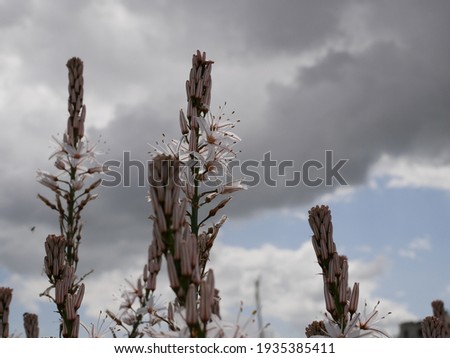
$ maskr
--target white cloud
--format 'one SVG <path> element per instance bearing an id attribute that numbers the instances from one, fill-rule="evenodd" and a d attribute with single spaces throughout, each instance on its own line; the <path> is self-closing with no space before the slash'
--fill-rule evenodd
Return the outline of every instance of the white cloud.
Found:
<path id="1" fill-rule="evenodd" d="M 37 275 L 26 276 L 18 274 L 12 274 L 1 284 L 6 287 L 11 287 L 13 290 L 13 294 L 12 305 L 19 304 L 23 307 L 29 312 L 39 312 L 39 302 L 43 298 L 39 298 L 39 294 L 43 292 L 46 288 L 45 283 L 45 278 L 42 280 L 37 279 Z"/>
<path id="2" fill-rule="evenodd" d="M 370 169 L 372 185 L 376 185 L 372 182 L 377 179 L 386 178 L 387 180 L 386 186 L 390 188 L 427 188 L 445 190 L 450 190 L 450 182 L 448 179 L 450 176 L 450 165 L 444 165 L 438 161 L 434 162 L 427 161 L 425 162 L 421 161 L 416 158 L 404 157 L 395 157 L 383 155 L 377 163 Z"/>
<path id="3" fill-rule="evenodd" d="M 446 287 L 445 292 L 446 294 L 449 299 L 450 299 L 450 284 Z"/>
<path id="4" fill-rule="evenodd" d="M 411 259 L 415 259 L 417 256 L 419 252 L 426 251 L 431 251 L 432 247 L 431 242 L 431 237 L 427 236 L 423 236 L 425 237 L 419 237 L 412 240 L 409 243 L 406 247 L 399 250 L 399 255 L 403 257 L 406 257 Z"/>
<path id="5" fill-rule="evenodd" d="M 353 198 L 357 191 L 357 188 L 349 186 L 339 186 L 332 192 L 324 194 L 319 198 L 317 202 L 322 202 L 331 204 L 332 203 L 347 203 L 351 202 Z"/>
<path id="6" fill-rule="evenodd" d="M 296 250 L 281 249 L 271 245 L 265 245 L 256 249 L 246 249 L 221 245 L 216 245 L 211 265 L 215 272 L 217 285 L 220 290 L 222 298 L 222 309 L 229 314 L 234 314 L 237 310 L 239 301 L 243 300 L 245 306 L 254 306 L 255 298 L 255 281 L 261 276 L 261 293 L 263 307 L 262 311 L 264 320 L 272 323 L 272 330 L 280 336 L 295 337 L 304 337 L 304 328 L 314 320 L 323 318 L 324 306 L 322 280 L 320 276 L 320 269 L 315 260 L 315 255 L 309 242 L 303 244 Z M 389 261 L 381 256 L 371 261 L 353 260 L 349 263 L 350 269 L 349 277 L 351 283 L 360 281 L 360 308 L 362 310 L 365 300 L 372 306 L 380 299 L 382 303 L 379 308 L 381 313 L 395 312 L 384 321 L 385 327 L 391 335 L 396 335 L 401 322 L 416 318 L 402 303 L 384 299 L 376 296 L 376 291 L 379 285 L 379 278 L 385 274 L 390 267 Z"/>
<path id="7" fill-rule="evenodd" d="M 373 253 L 374 249 L 372 246 L 368 245 L 360 245 L 356 247 L 356 249 L 357 251 L 362 253 L 364 254 L 368 254 Z"/>
<path id="8" fill-rule="evenodd" d="M 304 208 L 283 208 L 276 212 L 286 217 L 291 218 L 298 219 L 302 221 L 308 221 L 308 209 Z"/>
<path id="9" fill-rule="evenodd" d="M 321 320 L 325 309 L 321 275 L 311 246 L 308 241 L 295 250 L 282 249 L 272 245 L 265 245 L 259 248 L 247 249 L 223 245 L 219 243 L 215 245 L 209 267 L 213 269 L 216 277 L 216 286 L 220 290 L 222 315 L 225 320 L 234 321 L 242 301 L 245 310 L 241 319 L 242 323 L 255 307 L 255 280 L 261 279 L 260 290 L 264 323 L 271 323 L 270 330 L 275 336 L 288 337 L 304 337 L 304 328 L 314 320 Z M 109 309 L 117 313 L 121 302 L 120 297 L 121 289 L 127 288 L 125 278 L 134 283 L 141 273 L 143 263 L 139 262 L 142 257 L 137 257 L 126 262 L 134 262 L 124 269 L 120 268 L 92 274 L 86 280 L 86 292 L 82 306 L 84 314 L 82 320 L 85 325 L 96 322 L 100 312 Z M 370 308 L 381 300 L 379 308 L 381 316 L 389 311 L 393 312 L 384 322 L 384 328 L 392 335 L 397 335 L 400 322 L 416 318 L 401 301 L 397 302 L 376 296 L 376 291 L 379 285 L 380 279 L 390 267 L 389 261 L 381 256 L 371 261 L 364 261 L 355 259 L 350 261 L 349 283 L 360 282 L 360 310 L 366 301 Z M 28 311 L 45 314 L 44 310 L 51 311 L 52 303 L 42 309 L 43 298 L 39 298 L 38 294 L 46 288 L 45 276 L 38 280 L 34 277 L 14 274 L 7 281 L 14 289 L 15 297 Z M 164 264 L 157 281 L 157 295 L 161 295 L 161 302 L 168 302 L 174 298 L 169 286 Z M 55 327 L 42 327 L 43 334 L 48 331 L 55 332 Z"/>

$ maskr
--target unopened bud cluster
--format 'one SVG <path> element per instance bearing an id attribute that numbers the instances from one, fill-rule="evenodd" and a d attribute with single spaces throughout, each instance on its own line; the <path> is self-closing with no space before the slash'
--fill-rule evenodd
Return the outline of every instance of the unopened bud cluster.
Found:
<path id="1" fill-rule="evenodd" d="M 76 282 L 75 268 L 67 263 L 65 254 L 67 242 L 63 236 L 53 235 L 48 235 L 45 244 L 46 255 L 44 258 L 44 270 L 48 277 L 54 291 L 54 295 L 53 299 L 62 318 L 62 337 L 74 338 L 78 337 L 80 321 L 78 311 L 81 305 L 84 295 L 85 287 L 84 282 L 80 284 Z"/>
<path id="2" fill-rule="evenodd" d="M 427 316 L 421 323 L 422 336 L 425 338 L 445 338 L 447 337 L 446 330 L 447 332 L 446 326 L 443 321 L 439 318 L 434 316 Z"/>
<path id="3" fill-rule="evenodd" d="M 69 116 L 67 126 L 67 130 L 64 136 L 64 142 L 74 147 L 77 145 L 78 140 L 84 136 L 84 124 L 86 116 L 86 107 L 83 103 L 84 92 L 83 63 L 79 58 L 73 57 L 67 63 L 69 81 L 68 90 L 69 91 L 68 108 Z"/>
<path id="4" fill-rule="evenodd" d="M 218 290 L 214 286 L 215 284 L 213 271 L 210 269 L 207 274 L 206 279 L 203 279 L 200 284 L 199 295 L 198 294 L 198 287 L 193 282 L 189 286 L 186 301 L 186 317 L 185 321 L 191 332 L 191 337 L 195 338 L 200 337 L 207 337 L 208 324 L 211 320 L 213 315 L 220 318 Z"/>
<path id="5" fill-rule="evenodd" d="M 444 307 L 444 302 L 441 300 L 434 300 L 431 304 L 433 312 L 433 316 L 428 316 L 421 322 L 422 336 L 425 338 L 449 338 L 449 331 L 447 319 L 447 313 Z"/>
<path id="6" fill-rule="evenodd" d="M 25 333 L 27 338 L 38 338 L 39 336 L 39 332 L 38 317 L 36 314 L 30 313 L 24 313 L 23 317 L 24 327 Z"/>
<path id="7" fill-rule="evenodd" d="M 359 283 L 354 283 L 353 288 L 350 288 L 348 282 L 348 261 L 346 256 L 342 256 L 337 253 L 336 246 L 333 239 L 333 228 L 331 212 L 327 206 L 322 205 L 311 208 L 309 212 L 309 224 L 313 232 L 312 239 L 312 244 L 319 264 L 322 270 L 324 286 L 324 293 L 326 309 L 331 315 L 334 321 L 344 330 L 347 323 L 351 319 L 358 309 L 359 291 Z"/>
<path id="8" fill-rule="evenodd" d="M 323 321 L 313 321 L 312 323 L 308 325 L 305 329 L 305 334 L 307 338 L 313 337 L 316 336 L 322 336 L 327 333 L 325 326 Z"/>
<path id="9" fill-rule="evenodd" d="M 186 82 L 186 93 L 188 102 L 187 117 L 190 122 L 193 117 L 197 117 L 202 114 L 205 115 L 209 111 L 211 99 L 211 88 L 212 86 L 211 73 L 213 61 L 206 59 L 206 53 L 198 51 L 193 55 L 192 62 L 192 67 L 189 76 L 189 78 Z"/>
<path id="10" fill-rule="evenodd" d="M 13 290 L 8 287 L 0 287 L 0 338 L 9 338 L 9 312 L 10 312 L 9 308 L 12 298 L 12 294 Z"/>

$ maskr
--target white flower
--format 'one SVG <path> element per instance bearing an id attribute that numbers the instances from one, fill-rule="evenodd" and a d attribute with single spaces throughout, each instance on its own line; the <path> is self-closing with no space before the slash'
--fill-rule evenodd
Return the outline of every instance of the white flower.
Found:
<path id="1" fill-rule="evenodd" d="M 90 324 L 90 328 L 86 325 L 80 322 L 80 325 L 83 327 L 87 334 L 89 338 L 99 338 L 106 337 L 109 332 L 110 334 L 113 330 L 113 328 L 111 327 L 114 322 L 106 315 L 102 320 L 101 318 L 102 312 L 100 311 L 97 321 L 95 325 L 92 323 Z"/>
<path id="2" fill-rule="evenodd" d="M 249 330 L 249 326 L 255 323 L 255 318 L 258 310 L 253 310 L 248 318 L 241 324 L 241 315 L 244 309 L 243 302 L 241 302 L 235 322 L 228 322 L 223 320 L 216 315 L 212 315 L 211 322 L 208 323 L 207 330 L 207 338 L 245 338 L 250 336 Z M 256 332 L 256 336 L 258 337 L 260 332 Z"/>
<path id="3" fill-rule="evenodd" d="M 219 194 L 226 194 L 241 190 L 245 190 L 249 188 L 247 187 L 249 186 L 242 184 L 241 180 L 237 180 L 225 184 L 223 185 L 219 185 L 217 192 Z"/>
<path id="4" fill-rule="evenodd" d="M 248 329 L 251 324 L 255 323 L 255 317 L 257 312 L 253 311 L 246 321 L 240 324 L 240 317 L 243 310 L 242 304 L 235 322 L 230 322 L 222 320 L 219 316 L 212 314 L 211 319 L 207 324 L 206 329 L 206 338 L 244 338 L 250 336 Z M 172 330 L 158 330 L 151 326 L 145 330 L 148 336 L 158 338 L 190 338 L 190 331 L 185 319 L 186 315 L 186 309 L 175 304 L 173 319 L 171 322 Z M 257 336 L 260 332 L 256 332 Z"/>
<path id="5" fill-rule="evenodd" d="M 241 140 L 238 136 L 229 130 L 230 129 L 234 128 L 235 124 L 228 119 L 224 120 L 222 116 L 216 117 L 210 114 L 205 117 L 196 117 L 201 129 L 201 139 L 199 143 L 199 153 L 202 154 L 206 162 L 212 161 L 227 160 L 234 158 L 235 154 L 232 147 Z"/>
<path id="6" fill-rule="evenodd" d="M 379 327 L 379 323 L 387 316 L 378 317 L 379 312 L 378 312 L 377 308 L 381 301 L 378 301 L 371 312 L 367 314 L 367 301 L 364 307 L 364 312 L 361 319 L 359 318 L 357 326 L 362 331 L 363 331 L 362 335 L 369 337 L 379 337 L 377 338 L 385 337 L 389 337 L 389 334 L 383 329 Z M 388 312 L 388 316 L 389 314 L 392 312 Z"/>
<path id="7" fill-rule="evenodd" d="M 78 178 L 76 179 L 71 181 L 71 185 L 73 189 L 73 190 L 78 191 L 82 189 L 84 185 L 83 179 Z"/>
<path id="8" fill-rule="evenodd" d="M 342 331 L 341 325 L 333 320 L 333 319 L 326 314 L 326 318 L 324 322 L 325 327 L 326 331 L 323 336 L 312 336 L 315 337 L 342 338 L 357 338 L 361 337 L 359 328 L 357 326 L 357 321 L 359 317 L 359 313 L 356 313 L 350 321 L 348 321 L 345 327 L 344 331 Z"/>
<path id="9" fill-rule="evenodd" d="M 57 157 L 57 164 L 61 167 L 63 163 L 67 164 L 71 167 L 76 167 L 81 169 L 81 165 L 86 161 L 95 162 L 93 163 L 99 164 L 96 158 L 97 153 L 95 150 L 96 145 L 89 146 L 87 139 L 83 138 L 78 143 L 76 148 L 67 143 L 60 142 L 57 138 L 53 137 L 54 141 L 57 143 L 58 147 L 57 149 L 49 158 Z"/>
<path id="10" fill-rule="evenodd" d="M 57 184 L 58 180 L 57 176 L 55 176 L 46 171 L 41 170 L 37 170 L 37 172 L 38 182 L 54 191 L 60 190 Z"/>
<path id="11" fill-rule="evenodd" d="M 159 316 L 161 311 L 165 310 L 167 308 L 162 304 L 158 303 L 159 298 L 155 297 L 155 296 L 152 292 L 147 302 L 145 307 L 142 307 L 136 310 L 136 314 L 144 316 L 145 314 L 149 314 L 153 316 Z"/>
<path id="12" fill-rule="evenodd" d="M 202 181 L 206 181 L 212 176 L 224 175 L 228 173 L 229 169 L 229 163 L 237 156 L 233 148 L 241 139 L 230 130 L 238 123 L 225 118 L 223 114 L 217 118 L 209 113 L 204 117 L 193 117 L 191 122 L 192 128 L 189 128 L 191 135 L 188 133 L 184 134 L 179 140 L 172 140 L 167 142 L 164 134 L 161 141 L 152 146 L 156 155 L 161 154 L 171 155 L 177 157 L 185 169 L 180 172 L 180 178 L 183 183 L 186 183 L 184 190 L 189 198 L 189 183 L 193 184 L 195 180 Z M 243 186 L 230 185 L 226 184 L 221 189 L 234 191 L 244 189 Z M 195 131 L 194 127 L 198 129 L 198 139 Z M 192 141 L 198 141 L 198 145 L 193 145 Z M 195 178 L 193 177 L 194 173 L 193 167 L 195 170 Z"/>
<path id="13" fill-rule="evenodd" d="M 154 157 L 161 154 L 177 157 L 181 162 L 188 161 L 191 153 L 189 149 L 188 145 L 184 136 L 179 140 L 173 139 L 167 143 L 164 138 L 160 142 L 156 142 L 156 145 L 149 145 L 154 149 L 154 153 L 151 154 Z"/>
<path id="14" fill-rule="evenodd" d="M 324 323 L 326 330 L 323 335 L 314 337 L 344 338 L 378 338 L 389 337 L 388 333 L 378 326 L 379 322 L 386 317 L 384 316 L 377 319 L 378 315 L 378 311 L 377 308 L 380 302 L 378 302 L 370 313 L 367 313 L 367 303 L 365 304 L 363 316 L 359 313 L 354 314 L 351 320 L 347 321 L 344 331 L 342 331 L 341 325 L 326 314 L 326 319 Z"/>

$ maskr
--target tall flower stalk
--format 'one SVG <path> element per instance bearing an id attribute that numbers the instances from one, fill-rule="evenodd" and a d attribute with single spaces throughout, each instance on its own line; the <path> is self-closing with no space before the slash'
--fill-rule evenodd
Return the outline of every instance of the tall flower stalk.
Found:
<path id="1" fill-rule="evenodd" d="M 441 300 L 434 300 L 431 304 L 433 312 L 433 316 L 429 316 L 425 317 L 421 323 L 421 328 L 423 338 L 445 338 L 450 337 L 447 319 L 447 313 L 444 308 L 444 302 Z"/>
<path id="2" fill-rule="evenodd" d="M 144 267 L 143 274 L 130 294 L 126 292 L 122 315 L 118 317 L 110 314 L 119 326 L 125 327 L 129 337 L 141 336 L 145 333 L 152 336 L 160 335 L 153 327 L 157 323 L 166 322 L 168 329 L 167 335 L 202 337 L 224 334 L 217 324 L 220 320 L 219 303 L 219 292 L 215 287 L 214 272 L 207 268 L 210 251 L 219 232 L 227 217 L 223 215 L 217 222 L 210 222 L 226 205 L 231 198 L 228 194 L 245 188 L 240 181 L 227 180 L 231 176 L 228 169 L 230 161 L 236 157 L 233 147 L 241 139 L 231 131 L 237 122 L 233 122 L 222 113 L 217 116 L 210 114 L 211 90 L 212 83 L 211 76 L 213 61 L 207 60 L 204 52 L 197 51 L 193 56 L 189 78 L 186 82 L 187 107 L 186 114 L 180 109 L 178 121 L 182 137 L 167 142 L 165 138 L 155 146 L 155 151 L 149 164 L 149 198 L 152 204 L 153 237 L 148 250 L 148 261 Z M 170 285 L 176 297 L 175 301 L 170 303 L 166 313 L 162 314 L 161 310 L 155 309 L 154 301 L 157 276 L 162 266 L 163 257 L 166 263 Z M 135 300 L 139 301 L 140 308 L 136 309 L 132 307 Z M 147 322 L 145 332 L 138 327 Z M 150 318 L 145 323 L 143 319 L 148 313 Z M 210 327 L 215 322 L 215 329 Z"/>
<path id="3" fill-rule="evenodd" d="M 92 177 L 104 171 L 104 167 L 97 162 L 94 146 L 90 146 L 84 134 L 85 130 L 86 107 L 83 102 L 84 92 L 83 63 L 79 58 L 74 57 L 67 62 L 69 85 L 68 109 L 69 115 L 67 123 L 67 127 L 62 139 L 53 138 L 57 145 L 57 149 L 49 158 L 55 160 L 54 165 L 58 171 L 55 175 L 38 169 L 38 181 L 55 193 L 54 202 L 39 194 L 38 198 L 46 205 L 58 213 L 60 231 L 59 235 L 48 235 L 45 244 L 44 270 L 51 285 L 42 295 L 48 297 L 55 303 L 62 321 L 61 336 L 71 338 L 78 337 L 80 320 L 78 312 L 84 295 L 85 287 L 83 282 L 84 276 L 80 278 L 76 275 L 77 266 L 79 261 L 79 248 L 82 228 L 81 213 L 87 204 L 98 196 L 92 192 L 101 184 L 101 179 L 92 180 Z M 53 289 L 55 294 L 50 294 Z"/>
<path id="4" fill-rule="evenodd" d="M 0 338 L 9 338 L 9 308 L 12 298 L 12 294 L 13 290 L 8 287 L 0 287 Z"/>
<path id="5" fill-rule="evenodd" d="M 30 313 L 24 313 L 23 318 L 24 327 L 25 333 L 27 338 L 38 338 L 39 336 L 39 332 L 38 317 L 36 314 Z"/>
<path id="6" fill-rule="evenodd" d="M 328 314 L 324 322 L 315 321 L 305 329 L 307 336 L 354 337 L 363 337 L 367 336 L 380 337 L 389 335 L 382 329 L 377 326 L 378 320 L 378 303 L 370 313 L 366 313 L 367 303 L 362 314 L 358 312 L 359 290 L 359 283 L 355 282 L 352 289 L 348 286 L 348 257 L 338 254 L 333 237 L 333 226 L 331 212 L 328 206 L 314 206 L 309 212 L 309 224 L 313 232 L 312 243 L 319 265 L 322 270 L 324 289 L 325 304 Z"/>

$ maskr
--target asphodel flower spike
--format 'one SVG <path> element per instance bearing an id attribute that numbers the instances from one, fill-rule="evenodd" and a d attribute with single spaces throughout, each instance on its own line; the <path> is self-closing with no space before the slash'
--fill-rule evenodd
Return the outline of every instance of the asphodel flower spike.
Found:
<path id="1" fill-rule="evenodd" d="M 306 332 L 308 337 L 314 336 L 339 337 L 377 337 L 388 336 L 387 333 L 376 325 L 380 321 L 376 319 L 378 314 L 377 307 L 367 316 L 365 307 L 363 316 L 358 312 L 359 290 L 359 283 L 354 283 L 352 290 L 349 286 L 348 279 L 348 274 L 349 266 L 347 257 L 337 253 L 336 246 L 333 239 L 333 226 L 331 218 L 331 213 L 328 206 L 312 207 L 309 213 L 309 222 L 312 232 L 312 245 L 317 258 L 318 263 L 322 270 L 324 289 L 325 307 L 330 315 L 327 314 L 322 326 L 321 324 L 313 324 L 307 327 Z"/>
<path id="2" fill-rule="evenodd" d="M 45 243 L 46 256 L 44 260 L 44 269 L 51 286 L 40 295 L 50 298 L 55 303 L 62 322 L 62 337 L 77 337 L 79 330 L 79 316 L 77 312 L 80 307 L 84 294 L 85 286 L 79 282 L 83 279 L 77 280 L 75 274 L 79 260 L 79 254 L 78 249 L 80 244 L 82 227 L 81 214 L 87 203 L 98 197 L 93 191 L 101 184 L 100 178 L 88 184 L 92 177 L 103 172 L 105 168 L 98 162 L 96 157 L 95 146 L 90 146 L 85 135 L 86 107 L 84 103 L 84 92 L 83 63 L 79 58 L 73 57 L 67 63 L 69 81 L 68 92 L 68 109 L 69 115 L 65 132 L 61 141 L 53 136 L 58 149 L 48 158 L 55 160 L 54 164 L 59 173 L 55 174 L 37 170 L 38 181 L 54 192 L 55 198 L 54 203 L 38 193 L 38 197 L 46 205 L 58 213 L 60 235 L 49 235 Z M 55 289 L 55 298 L 50 295 L 51 289 Z"/>

